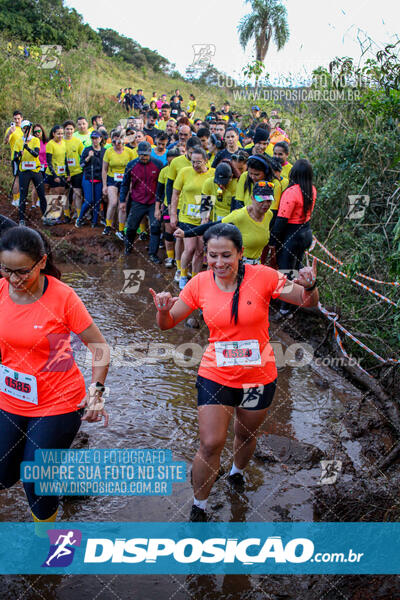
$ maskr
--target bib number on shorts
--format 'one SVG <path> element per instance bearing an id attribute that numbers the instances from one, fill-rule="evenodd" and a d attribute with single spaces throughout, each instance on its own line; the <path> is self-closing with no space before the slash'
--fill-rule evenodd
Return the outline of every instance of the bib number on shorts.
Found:
<path id="1" fill-rule="evenodd" d="M 1 364 L 0 369 L 0 390 L 16 399 L 37 405 L 38 404 L 37 385 L 37 381 L 35 376 L 15 371 Z"/>
<path id="2" fill-rule="evenodd" d="M 242 341 L 224 342 L 214 342 L 215 348 L 217 367 L 231 366 L 250 366 L 261 365 L 261 358 L 259 344 L 258 340 L 240 340 Z"/>
<path id="3" fill-rule="evenodd" d="M 71 167 L 75 167 L 76 165 L 75 158 L 68 158 L 67 161 L 68 166 Z"/>
<path id="4" fill-rule="evenodd" d="M 66 167 L 64 166 L 58 166 L 57 169 L 57 174 L 60 175 L 64 175 L 66 172 Z"/>
<path id="5" fill-rule="evenodd" d="M 187 215 L 196 218 L 200 218 L 200 205 L 196 204 L 189 204 L 187 210 Z"/>
<path id="6" fill-rule="evenodd" d="M 36 162 L 32 161 L 23 161 L 22 164 L 22 169 L 23 171 L 28 170 L 32 170 L 36 168 Z"/>
<path id="7" fill-rule="evenodd" d="M 114 181 L 117 182 L 121 182 L 123 181 L 124 173 L 115 173 L 114 176 Z"/>

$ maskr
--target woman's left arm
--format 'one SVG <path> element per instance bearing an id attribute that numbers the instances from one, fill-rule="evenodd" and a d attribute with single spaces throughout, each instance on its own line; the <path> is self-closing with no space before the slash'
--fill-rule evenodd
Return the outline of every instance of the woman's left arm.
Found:
<path id="1" fill-rule="evenodd" d="M 304 307 L 313 307 L 318 305 L 319 300 L 319 296 L 316 279 L 317 271 L 317 261 L 314 257 L 312 267 L 305 267 L 300 270 L 297 278 L 293 281 L 287 280 L 285 285 L 282 290 L 279 299 L 292 304 Z"/>
<path id="2" fill-rule="evenodd" d="M 110 361 L 110 349 L 106 341 L 95 323 L 93 323 L 78 336 L 89 349 L 92 355 L 92 382 L 89 388 L 86 396 L 78 407 L 86 407 L 86 411 L 82 420 L 86 420 L 90 422 L 100 421 L 104 415 L 104 426 L 108 425 L 109 416 L 104 407 L 104 400 L 102 397 L 101 387 L 95 384 L 104 385 L 108 370 Z"/>

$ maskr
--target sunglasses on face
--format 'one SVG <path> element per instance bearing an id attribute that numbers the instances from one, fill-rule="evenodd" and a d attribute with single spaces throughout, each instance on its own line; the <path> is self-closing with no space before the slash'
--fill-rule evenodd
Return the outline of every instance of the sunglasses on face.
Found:
<path id="1" fill-rule="evenodd" d="M 242 155 L 237 154 L 233 154 L 232 156 L 231 154 L 231 159 L 240 162 L 246 162 L 247 160 L 247 158 Z"/>
<path id="2" fill-rule="evenodd" d="M 34 133 L 32 134 L 36 134 L 41 133 L 41 129 L 38 129 L 32 132 Z"/>

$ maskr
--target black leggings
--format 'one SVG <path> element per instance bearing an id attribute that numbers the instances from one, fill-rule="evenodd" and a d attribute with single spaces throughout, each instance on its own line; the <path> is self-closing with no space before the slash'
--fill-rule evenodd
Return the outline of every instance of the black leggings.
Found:
<path id="1" fill-rule="evenodd" d="M 30 181 L 32 180 L 38 195 L 40 202 L 40 207 L 43 216 L 45 214 L 47 205 L 45 194 L 43 176 L 41 172 L 27 171 L 21 171 L 19 174 L 20 198 L 19 205 L 19 219 L 24 221 L 25 215 L 25 204 Z"/>
<path id="2" fill-rule="evenodd" d="M 10 413 L 0 409 L 0 490 L 13 486 L 20 478 L 20 465 L 22 461 L 34 461 L 34 453 L 36 449 L 68 449 L 72 443 L 80 427 L 82 411 L 77 411 L 53 416 L 39 417 L 26 417 Z M 40 520 L 45 520 L 52 516 L 58 508 L 59 496 L 39 496 L 34 493 L 34 483 L 27 482 L 23 484 L 32 513 Z"/>
<path id="3" fill-rule="evenodd" d="M 305 250 L 312 244 L 312 232 L 309 222 L 302 224 L 288 224 L 285 230 L 285 236 L 280 249 L 277 255 L 277 259 L 278 267 L 280 271 L 284 270 L 289 279 L 294 279 L 293 271 L 301 269 L 303 266 L 302 262 Z M 290 305 L 282 301 L 280 308 L 284 310 L 288 310 L 293 309 L 293 305 Z"/>

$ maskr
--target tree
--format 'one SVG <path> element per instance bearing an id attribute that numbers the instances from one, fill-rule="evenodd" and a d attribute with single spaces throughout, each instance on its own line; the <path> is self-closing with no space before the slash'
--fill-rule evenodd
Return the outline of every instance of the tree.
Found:
<path id="1" fill-rule="evenodd" d="M 264 62 L 270 43 L 272 36 L 279 52 L 289 39 L 289 30 L 287 20 L 287 9 L 277 0 L 246 0 L 252 7 L 252 13 L 242 18 L 238 27 L 240 45 L 245 49 L 250 41 L 254 41 L 256 53 L 255 63 Z M 256 88 L 259 79 L 256 75 Z"/>

